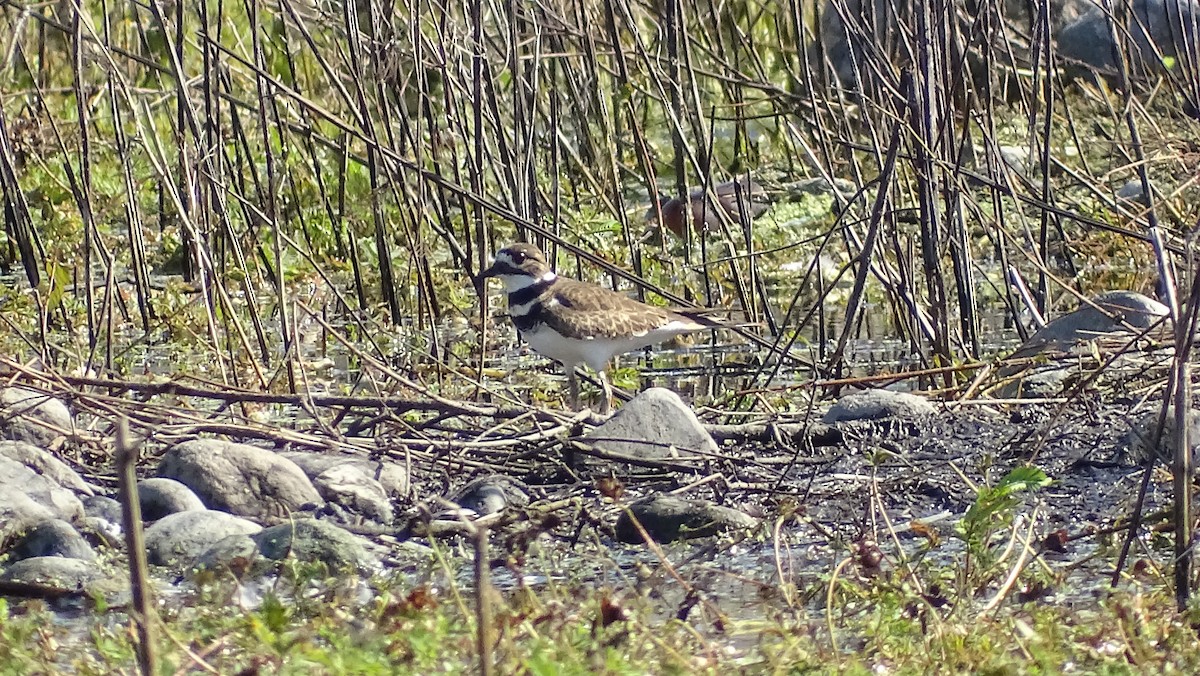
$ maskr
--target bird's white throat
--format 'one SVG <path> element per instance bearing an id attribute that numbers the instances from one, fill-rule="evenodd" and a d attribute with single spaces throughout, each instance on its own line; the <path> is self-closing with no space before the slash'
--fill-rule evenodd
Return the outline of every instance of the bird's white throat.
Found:
<path id="1" fill-rule="evenodd" d="M 533 285 L 539 283 L 546 283 L 554 281 L 557 277 L 554 272 L 548 271 L 538 278 L 523 274 L 503 274 L 498 276 L 504 285 L 507 293 L 512 293 L 520 291 Z"/>

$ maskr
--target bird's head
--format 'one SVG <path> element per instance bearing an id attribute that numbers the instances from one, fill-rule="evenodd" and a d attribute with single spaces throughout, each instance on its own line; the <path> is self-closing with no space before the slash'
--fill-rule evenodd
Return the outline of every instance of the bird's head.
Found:
<path id="1" fill-rule="evenodd" d="M 503 248 L 497 253 L 491 266 L 481 274 L 483 278 L 495 277 L 501 280 L 510 293 L 527 287 L 538 282 L 553 281 L 556 277 L 541 251 L 533 245 L 525 243 L 518 243 Z"/>

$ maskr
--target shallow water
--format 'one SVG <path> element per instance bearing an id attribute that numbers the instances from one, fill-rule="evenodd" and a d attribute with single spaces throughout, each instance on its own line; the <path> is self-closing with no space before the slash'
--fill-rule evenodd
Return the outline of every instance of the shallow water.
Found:
<path id="1" fill-rule="evenodd" d="M 772 543 L 749 543 L 716 550 L 710 543 L 668 546 L 668 559 L 693 588 L 734 620 L 753 621 L 760 618 L 765 604 L 776 609 L 817 617 L 822 611 L 823 597 L 815 593 L 846 554 L 845 544 L 811 536 L 801 527 L 789 530 L 778 550 Z M 621 357 L 619 367 L 632 367 L 639 386 L 664 385 L 703 402 L 723 393 L 763 382 L 760 372 L 770 353 L 718 332 L 713 345 L 711 332 L 702 334 L 693 346 L 655 349 Z M 660 568 L 657 557 L 643 548 L 607 543 L 605 555 L 560 551 L 553 555 L 554 565 L 530 566 L 519 574 L 497 568 L 491 581 L 503 591 L 525 586 L 540 588 L 583 582 L 625 591 L 651 586 L 660 599 L 664 619 L 683 606 L 688 589 Z M 894 373 L 921 367 L 907 342 L 888 337 L 892 330 L 884 312 L 870 312 L 857 328 L 860 337 L 847 342 L 844 377 Z M 297 352 L 306 363 L 322 365 L 305 385 L 313 392 L 345 392 L 371 373 L 352 352 L 324 335 L 324 330 L 311 321 L 302 323 Z M 517 344 L 511 327 L 501 319 L 492 333 L 500 347 L 488 353 L 483 363 L 501 374 L 490 384 L 513 387 L 527 402 L 529 391 L 551 380 L 563 388 L 561 367 Z M 1063 558 L 1047 561 L 1052 569 L 1064 571 L 1050 600 L 1056 603 L 1088 605 L 1107 589 L 1110 556 L 1091 556 L 1101 548 L 1084 540 Z M 176 377 L 182 370 L 203 373 L 203 366 L 192 371 L 178 344 L 139 342 L 127 355 L 138 374 Z M 72 639 L 87 641 L 87 632 L 98 624 L 114 630 L 128 621 L 120 608 L 98 615 L 85 604 L 71 603 L 59 608 L 55 619 Z M 943 543 L 927 553 L 922 540 L 905 535 L 901 540 L 906 555 L 934 568 L 955 567 L 964 556 L 961 543 L 949 535 L 953 519 L 942 523 Z M 409 324 L 372 337 L 381 352 L 411 364 L 431 333 Z M 1001 352 L 1017 344 L 1017 334 L 998 309 L 983 314 L 982 334 L 987 353 Z M 435 332 L 438 344 L 472 346 L 478 334 L 462 319 L 443 322 Z M 244 608 L 258 607 L 275 578 L 266 579 L 240 586 L 233 602 Z M 811 369 L 785 367 L 769 386 L 779 388 L 810 383 L 814 376 Z M 462 558 L 454 579 L 440 580 L 467 590 L 474 583 L 468 559 Z M 819 359 L 822 351 L 814 333 L 803 336 L 796 354 Z M 305 416 L 277 407 L 271 409 L 273 424 L 292 425 Z M 168 605 L 189 603 L 184 591 L 166 592 L 159 599 Z M 840 328 L 835 314 L 829 314 L 826 336 L 836 336 Z M 801 591 L 794 601 L 781 596 L 781 582 Z M 861 465 L 835 471 L 865 476 Z M 462 366 L 474 365 L 470 349 L 463 350 Z M 847 523 L 846 514 L 830 514 L 829 523 Z M 885 554 L 896 556 L 893 542 L 880 543 Z M 822 343 L 826 354 L 835 347 L 832 338 Z M 978 438 L 980 443 L 1003 446 L 1003 442 Z M 848 444 L 846 455 L 865 452 Z M 274 315 L 264 312 L 269 333 Z M 889 565 L 895 575 L 898 565 L 893 559 Z M 650 581 L 639 577 L 652 570 Z M 1035 556 L 1026 565 L 1040 565 Z M 853 567 L 845 574 L 860 575 Z"/>

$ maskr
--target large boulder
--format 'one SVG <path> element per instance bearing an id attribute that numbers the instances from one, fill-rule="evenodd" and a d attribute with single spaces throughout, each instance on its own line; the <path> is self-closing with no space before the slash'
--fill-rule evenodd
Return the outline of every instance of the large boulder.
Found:
<path id="1" fill-rule="evenodd" d="M 370 571 L 379 565 L 378 560 L 367 551 L 359 537 L 327 521 L 311 519 L 297 519 L 268 528 L 251 537 L 257 542 L 259 552 L 268 559 L 281 560 L 291 556 L 301 561 L 321 561 L 333 571 L 351 568 L 361 571 Z"/>
<path id="2" fill-rule="evenodd" d="M 1049 322 L 1026 341 L 1017 351 L 1022 354 L 1050 346 L 1062 349 L 1074 344 L 1102 337 L 1107 334 L 1127 333 L 1130 329 L 1137 330 L 1146 329 L 1168 317 L 1169 309 L 1164 304 L 1137 292 L 1121 290 L 1102 293 L 1089 302 L 1081 303 L 1077 309 Z"/>
<path id="3" fill-rule="evenodd" d="M 282 518 L 307 506 L 321 503 L 321 496 L 302 470 L 293 462 L 269 450 L 250 445 L 210 439 L 200 439 L 180 443 L 168 451 L 158 466 L 158 476 L 176 480 L 187 486 L 210 508 L 254 518 Z"/>
<path id="4" fill-rule="evenodd" d="M 197 568 L 214 569 L 226 567 L 242 569 L 254 576 L 278 568 L 278 562 L 290 557 L 303 562 L 323 562 L 332 573 L 352 568 L 359 573 L 369 573 L 377 570 L 380 564 L 379 559 L 369 551 L 363 539 L 327 521 L 307 518 L 301 518 L 279 524 L 253 534 L 232 535 L 216 542 L 197 559 Z"/>
<path id="5" fill-rule="evenodd" d="M 910 393 L 878 389 L 873 389 L 847 394 L 840 398 L 825 414 L 822 421 L 828 424 L 843 422 L 897 418 L 906 418 L 911 419 L 930 415 L 936 412 L 936 407 L 923 397 Z"/>
<path id="6" fill-rule="evenodd" d="M 159 477 L 145 479 L 138 482 L 138 495 L 141 517 L 144 521 L 155 521 L 173 513 L 204 510 L 205 506 L 192 490 L 182 483 L 171 479 Z"/>
<path id="7" fill-rule="evenodd" d="M 711 536 L 729 530 L 753 528 L 757 524 L 757 520 L 745 513 L 732 508 L 717 505 L 706 500 L 686 499 L 675 496 L 655 494 L 632 503 L 627 510 L 622 512 L 615 526 L 616 537 L 624 543 L 643 543 L 643 537 L 634 522 L 634 518 L 654 541 L 665 543 L 677 540 Z"/>
<path id="8" fill-rule="evenodd" d="M 61 519 L 67 521 L 75 521 L 83 516 L 83 505 L 76 495 L 49 478 L 34 471 L 25 465 L 4 456 L 0 456 L 0 541 L 16 532 L 48 519 Z"/>
<path id="9" fill-rule="evenodd" d="M 69 590 L 90 588 L 95 584 L 105 579 L 105 574 L 93 563 L 85 560 L 55 556 L 47 556 L 22 559 L 12 563 L 0 571 L 0 580 L 28 584 L 47 585 Z"/>
<path id="10" fill-rule="evenodd" d="M 62 401 L 41 392 L 19 387 L 0 388 L 0 438 L 17 441 L 22 441 L 41 446 L 48 446 L 64 434 L 71 434 L 73 430 L 73 421 L 70 411 Z"/>
<path id="11" fill-rule="evenodd" d="M 1095 367 L 1082 363 L 1079 357 L 1090 357 L 1094 354 L 1107 355 L 1119 350 L 1105 365 L 1104 377 L 1121 378 L 1122 374 L 1135 375 L 1145 371 L 1144 356 L 1137 350 L 1122 354 L 1137 334 L 1147 332 L 1150 337 L 1170 335 L 1169 310 L 1165 305 L 1142 294 L 1130 291 L 1113 291 L 1101 294 L 1082 304 L 1075 310 L 1052 320 L 1033 335 L 1010 355 L 1007 363 L 996 373 L 1002 384 L 992 392 L 998 398 L 1058 396 L 1073 387 Z M 1044 354 L 1046 359 L 1033 359 Z"/>
<path id="12" fill-rule="evenodd" d="M 1117 454 L 1119 459 L 1125 457 L 1137 464 L 1143 464 L 1152 458 L 1163 463 L 1168 467 L 1173 466 L 1177 433 L 1177 424 L 1174 406 L 1169 406 L 1164 419 L 1160 403 L 1155 403 L 1131 424 L 1130 428 L 1118 443 Z M 1188 442 L 1192 449 L 1193 463 L 1200 448 L 1200 413 L 1193 409 L 1188 411 L 1185 417 L 1188 431 Z"/>
<path id="13" fill-rule="evenodd" d="M 163 517 L 145 531 L 145 543 L 149 562 L 156 565 L 187 567 L 194 563 L 202 554 L 216 543 L 229 536 L 255 534 L 262 530 L 260 525 L 224 512 L 206 510 L 180 512 Z"/>
<path id="14" fill-rule="evenodd" d="M 73 469 L 46 450 L 30 443 L 19 441 L 0 441 L 0 456 L 19 462 L 35 472 L 80 495 L 89 496 L 94 494 L 94 489 Z"/>
<path id="15" fill-rule="evenodd" d="M 391 524 L 394 514 L 391 500 L 407 496 L 409 489 L 408 475 L 404 468 L 394 464 L 353 457 L 302 452 L 289 452 L 281 454 L 295 463 L 310 479 L 323 499 L 328 503 L 336 504 L 354 514 L 385 524 Z"/>
<path id="16" fill-rule="evenodd" d="M 50 519 L 36 524 L 28 529 L 15 540 L 12 547 L 6 552 L 12 561 L 38 557 L 55 556 L 90 561 L 96 559 L 96 552 L 71 524 L 58 519 Z"/>
<path id="17" fill-rule="evenodd" d="M 691 410 L 674 391 L 663 388 L 651 388 L 635 396 L 611 418 L 583 436 L 580 440 L 604 451 L 645 460 L 678 459 L 718 453 L 719 447 Z"/>
<path id="18" fill-rule="evenodd" d="M 1112 2 L 1117 21 L 1114 31 L 1113 18 L 1097 0 L 1084 0 L 1085 11 L 1061 30 L 1057 35 L 1058 55 L 1074 70 L 1091 71 L 1110 80 L 1119 73 L 1118 50 L 1126 53 L 1133 77 L 1179 69 L 1190 63 L 1195 68 L 1195 56 L 1186 59 L 1186 53 L 1194 53 L 1196 42 L 1196 21 L 1200 16 L 1198 0 L 1129 0 L 1129 12 L 1122 11 L 1126 2 Z"/>
<path id="19" fill-rule="evenodd" d="M 923 4 L 890 0 L 823 0 L 818 27 L 822 53 L 811 52 L 818 58 L 823 57 L 839 84 L 846 89 L 859 92 L 868 91 L 879 79 L 879 71 L 891 71 L 890 80 L 899 81 L 895 68 L 914 65 L 919 47 L 914 40 L 904 37 L 918 35 L 918 12 Z M 950 33 L 960 41 L 949 46 L 949 69 L 965 82 L 969 74 L 977 79 L 989 75 L 982 67 L 988 63 L 980 57 L 983 49 L 991 49 L 993 70 L 1000 70 L 1014 57 L 1018 65 L 1028 62 L 1029 45 L 1022 36 L 1031 34 L 1032 18 L 1026 0 L 1005 0 L 999 3 L 983 3 L 976 0 L 951 4 L 951 16 L 934 16 L 933 21 L 956 22 L 957 30 Z M 1051 21 L 1056 29 L 1088 10 L 1088 0 L 1049 0 Z M 981 34 L 980 27 L 1000 25 L 996 18 L 1020 25 L 1022 30 L 992 31 L 991 35 Z M 995 12 L 998 7 L 1003 17 L 991 17 L 984 22 L 982 14 Z"/>

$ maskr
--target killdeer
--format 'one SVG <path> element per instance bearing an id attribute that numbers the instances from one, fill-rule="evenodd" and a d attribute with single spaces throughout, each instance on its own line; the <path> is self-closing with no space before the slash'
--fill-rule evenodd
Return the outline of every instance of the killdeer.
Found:
<path id="1" fill-rule="evenodd" d="M 518 242 L 497 252 L 492 266 L 482 273 L 483 278 L 497 277 L 504 283 L 510 316 L 518 332 L 536 352 L 562 363 L 567 371 L 571 407 L 579 410 L 579 387 L 576 368 L 584 363 L 596 371 L 605 395 L 601 412 L 608 413 L 612 397 L 612 389 L 604 369 L 614 356 L 664 341 L 680 334 L 721 327 L 720 323 L 692 313 L 671 311 L 645 304 L 600 286 L 559 276 L 553 271 L 540 250 L 532 245 Z"/>
<path id="2" fill-rule="evenodd" d="M 723 217 L 721 210 L 736 224 L 744 212 L 751 220 L 761 215 L 770 207 L 769 197 L 765 189 L 755 181 L 747 179 L 729 181 L 715 185 L 710 189 L 716 198 L 715 202 L 709 198 L 707 191 L 700 189 L 691 193 L 686 201 L 676 197 L 660 197 L 657 205 L 651 205 L 644 218 L 650 223 L 661 217 L 663 226 L 679 238 L 684 238 L 685 228 L 691 227 L 697 233 L 718 231 Z M 685 216 L 685 206 L 690 207 L 690 224 Z"/>

